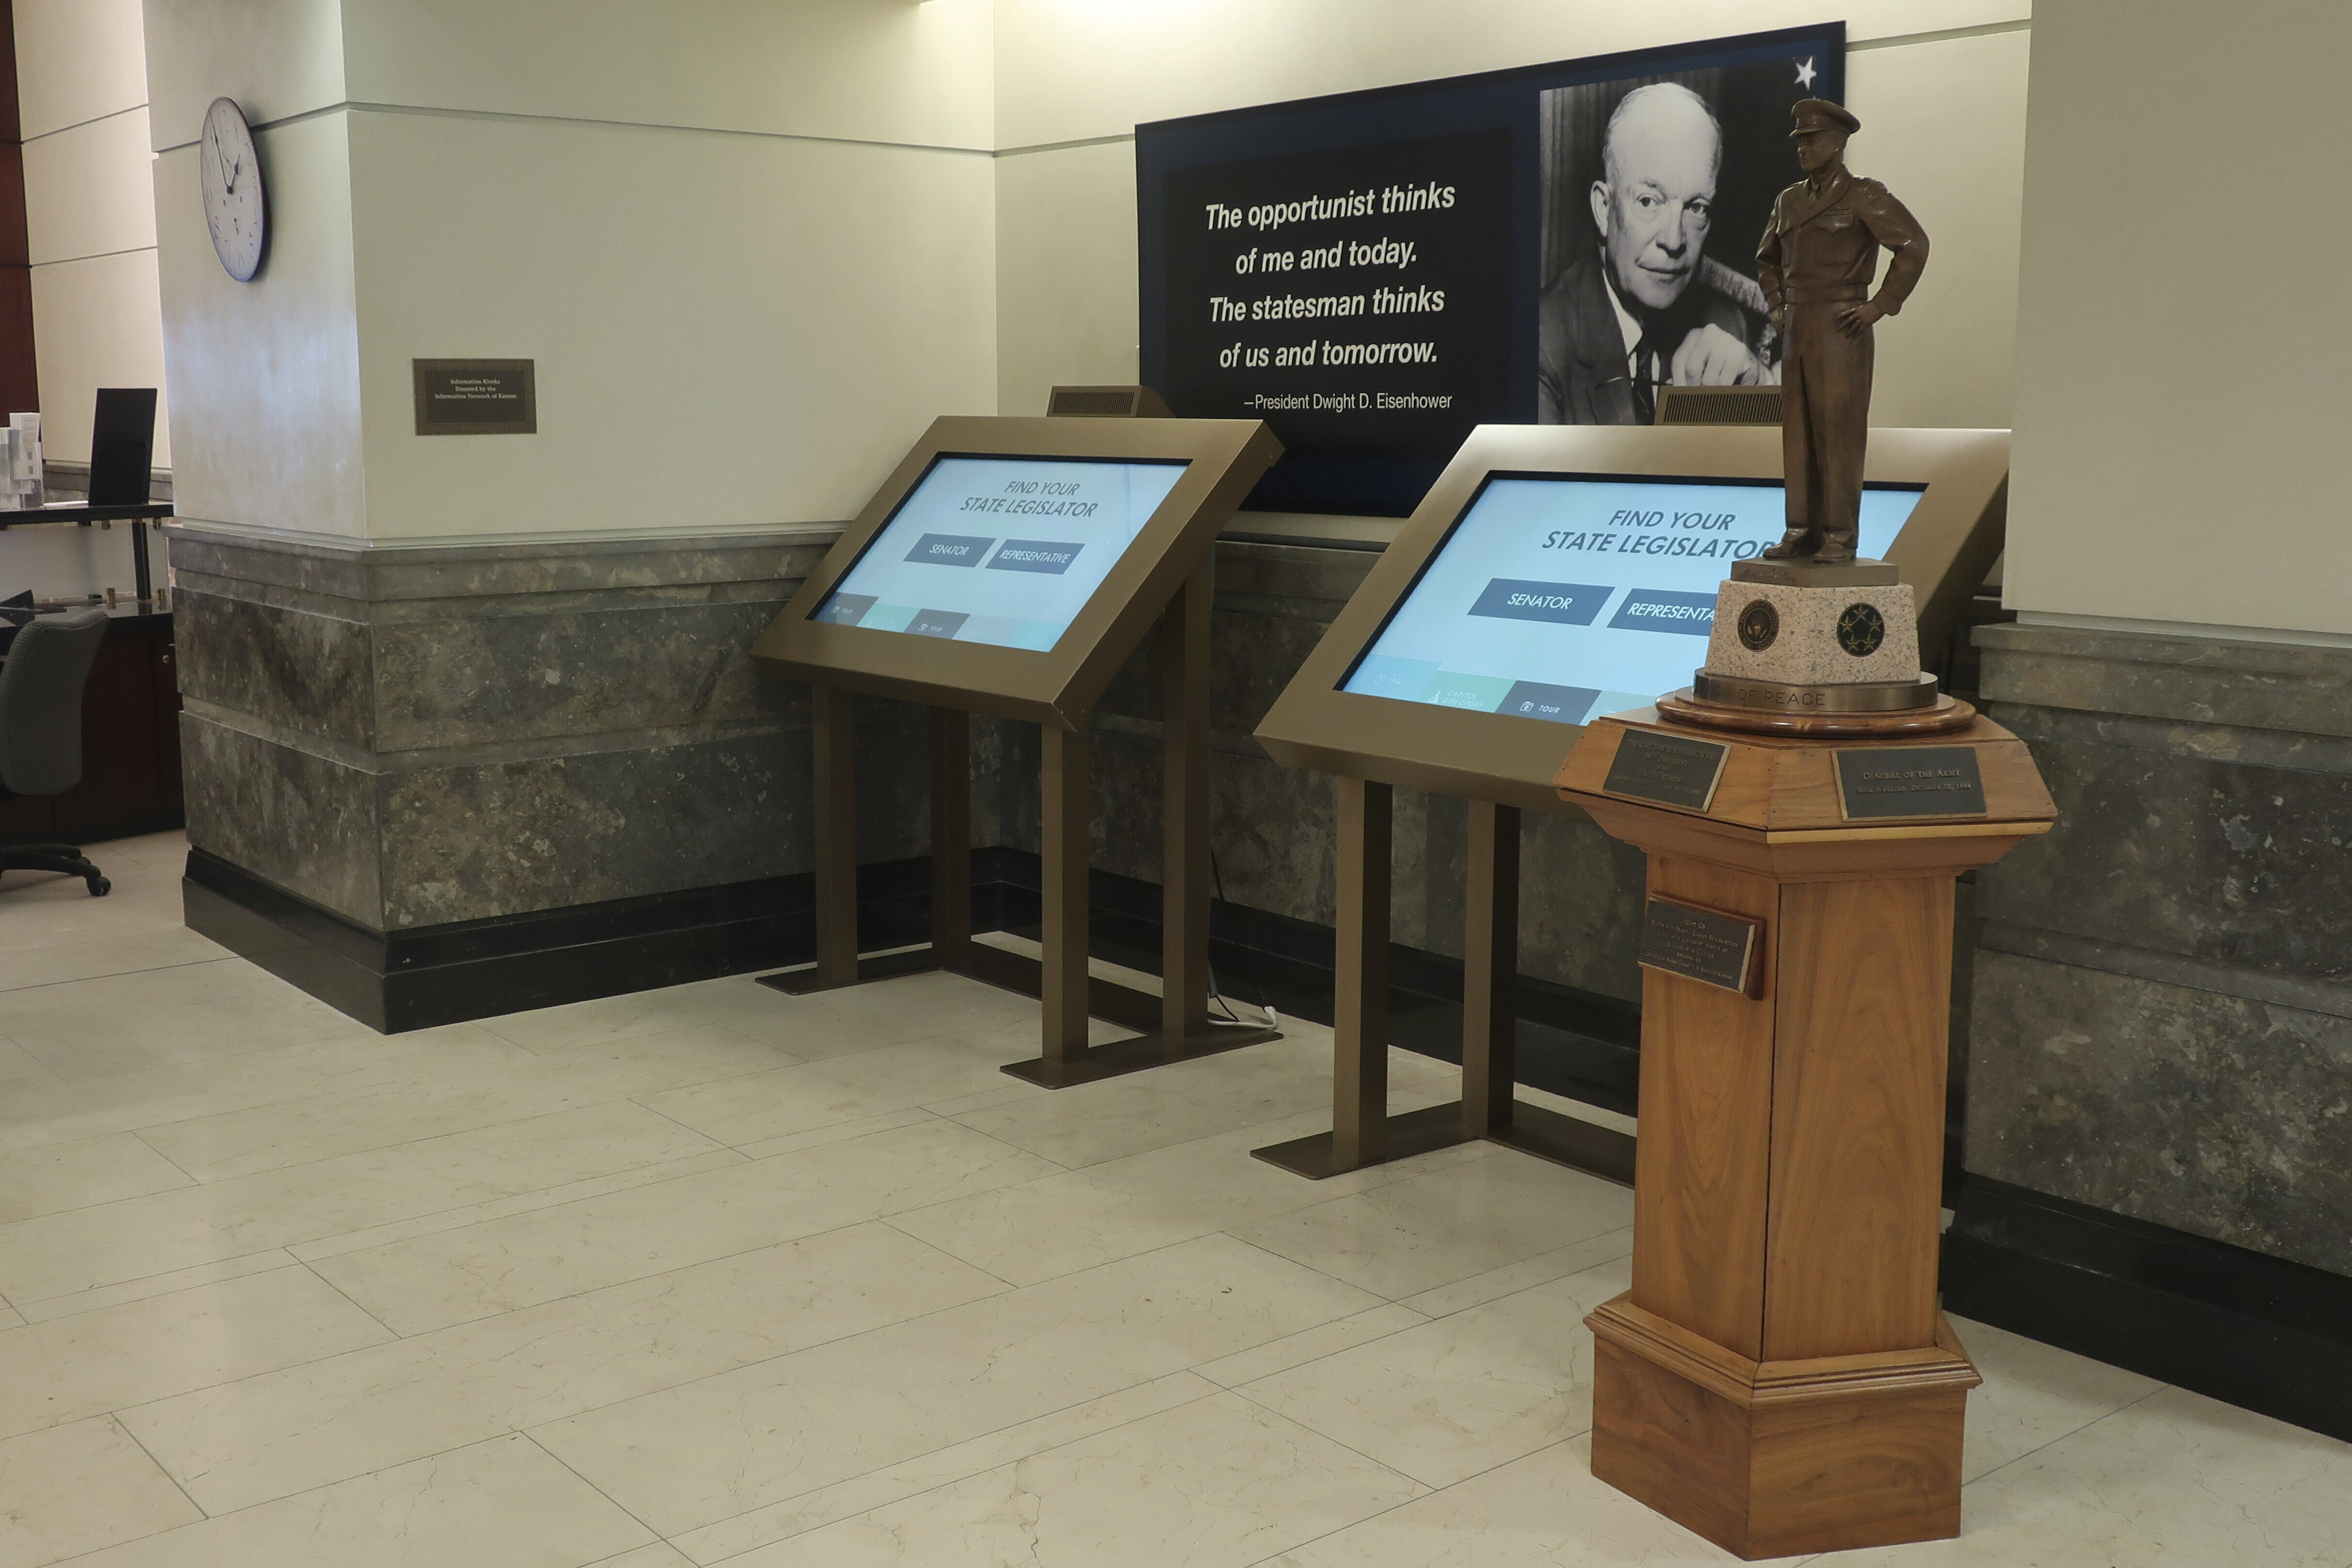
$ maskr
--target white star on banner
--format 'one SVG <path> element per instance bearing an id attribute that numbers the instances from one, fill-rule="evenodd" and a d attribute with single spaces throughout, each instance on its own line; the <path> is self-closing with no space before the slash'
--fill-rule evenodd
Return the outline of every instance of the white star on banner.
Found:
<path id="1" fill-rule="evenodd" d="M 1809 57 L 1798 65 L 1796 74 L 1796 86 L 1809 89 L 1812 87 L 1817 75 L 1813 57 Z"/>

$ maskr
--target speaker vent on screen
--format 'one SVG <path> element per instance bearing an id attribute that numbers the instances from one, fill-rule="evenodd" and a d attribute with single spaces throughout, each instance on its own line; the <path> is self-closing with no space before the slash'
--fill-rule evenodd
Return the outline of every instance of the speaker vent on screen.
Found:
<path id="1" fill-rule="evenodd" d="M 1716 424 L 1777 425 L 1782 422 L 1782 394 L 1778 387 L 1735 386 L 1731 387 L 1664 387 L 1658 398 L 1655 421 L 1657 424 Z"/>

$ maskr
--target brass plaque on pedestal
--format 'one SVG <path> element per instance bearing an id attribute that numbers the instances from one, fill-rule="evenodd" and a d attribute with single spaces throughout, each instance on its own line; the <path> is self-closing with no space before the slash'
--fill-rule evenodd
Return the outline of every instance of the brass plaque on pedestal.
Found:
<path id="1" fill-rule="evenodd" d="M 1640 965 L 1737 992 L 1747 992 L 1761 922 L 1654 897 L 1648 898 L 1638 958 Z"/>
<path id="2" fill-rule="evenodd" d="M 1841 813 L 1848 821 L 1885 818 L 1947 818 L 1987 815 L 1988 808 L 1977 752 L 1973 747 L 1957 747 L 1843 749 L 1832 753 L 1839 786 Z"/>
<path id="3" fill-rule="evenodd" d="M 1729 750 L 1727 744 L 1629 729 L 1623 736 L 1602 787 L 1607 793 L 1701 811 L 1707 810 Z"/>

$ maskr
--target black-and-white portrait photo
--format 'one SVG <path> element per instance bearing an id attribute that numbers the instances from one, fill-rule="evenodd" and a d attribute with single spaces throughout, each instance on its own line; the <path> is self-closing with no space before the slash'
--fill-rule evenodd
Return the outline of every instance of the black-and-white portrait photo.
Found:
<path id="1" fill-rule="evenodd" d="M 1789 139 L 1789 108 L 1812 92 L 1808 60 L 1797 59 L 1588 84 L 1544 92 L 1540 99 L 1542 188 L 1538 421 L 1544 423 L 1650 423 L 1661 387 L 1771 384 L 1779 382 L 1779 346 L 1755 273 L 1756 248 L 1778 192 L 1801 176 Z"/>

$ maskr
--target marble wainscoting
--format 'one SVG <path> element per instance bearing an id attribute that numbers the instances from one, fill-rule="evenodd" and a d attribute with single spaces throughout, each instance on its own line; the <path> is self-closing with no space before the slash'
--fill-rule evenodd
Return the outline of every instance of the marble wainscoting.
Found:
<path id="1" fill-rule="evenodd" d="M 2346 869 L 2352 833 L 2352 650 L 2017 624 L 1978 631 L 1991 714 L 2029 742 L 2060 807 L 2056 830 L 1978 874 L 1965 1159 L 1969 1176 L 1947 1254 L 1947 1289 L 1961 1310 L 2312 1425 L 2352 1423 L 2352 904 Z"/>
<path id="2" fill-rule="evenodd" d="M 833 528 L 394 548 L 181 524 L 172 528 L 190 831 L 190 922 L 377 1027 L 396 1029 L 689 979 L 781 960 L 811 863 L 806 693 L 757 679 L 746 652 L 836 535 Z M 900 705 L 871 704 L 865 716 L 867 789 L 860 832 L 862 858 L 891 862 L 928 849 L 920 714 Z"/>

